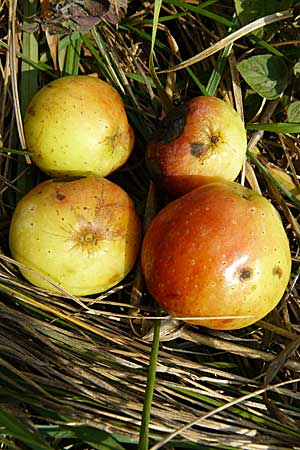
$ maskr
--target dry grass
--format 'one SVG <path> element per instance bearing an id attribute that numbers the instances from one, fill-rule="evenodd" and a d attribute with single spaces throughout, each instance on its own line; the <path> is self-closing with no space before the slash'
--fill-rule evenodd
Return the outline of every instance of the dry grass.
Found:
<path id="1" fill-rule="evenodd" d="M 9 257 L 8 232 L 11 215 L 18 199 L 43 177 L 29 162 L 22 130 L 23 112 L 32 93 L 52 78 L 65 73 L 94 73 L 112 83 L 122 95 L 137 136 L 136 152 L 123 169 L 111 177 L 131 193 L 146 227 L 161 201 L 149 179 L 143 161 L 145 145 L 157 119 L 174 103 L 201 93 L 214 94 L 232 103 L 249 124 L 280 123 L 285 121 L 286 102 L 300 98 L 297 78 L 291 74 L 284 98 L 272 101 L 249 95 L 240 79 L 236 63 L 248 55 L 269 51 L 281 51 L 286 59 L 299 59 L 299 10 L 297 5 L 277 23 L 271 35 L 259 40 L 240 33 L 237 40 L 227 42 L 221 53 L 211 52 L 195 65 L 183 64 L 176 73 L 167 69 L 198 54 L 224 39 L 232 25 L 234 10 L 233 1 L 214 2 L 202 9 L 197 8 L 197 1 L 184 3 L 171 0 L 163 2 L 159 15 L 165 18 L 156 25 L 154 3 L 131 2 L 126 16 L 117 29 L 113 24 L 102 22 L 89 32 L 51 36 L 43 29 L 33 33 L 20 28 L 24 17 L 23 5 L 0 0 L 0 170 L 0 367 L 0 394 L 2 409 L 25 423 L 29 430 L 38 430 L 53 448 L 64 448 L 64 440 L 56 435 L 58 431 L 75 429 L 76 425 L 87 424 L 105 431 L 122 442 L 137 443 L 139 438 L 156 309 L 144 286 L 138 266 L 125 280 L 124 284 L 98 297 L 76 298 L 67 294 L 57 296 L 29 285 L 19 274 L 17 264 Z M 238 332 L 216 332 L 189 326 L 163 316 L 162 322 L 149 433 L 153 449 L 166 444 L 173 432 L 171 446 L 180 448 L 189 444 L 191 448 L 300 449 L 300 395 L 298 391 L 300 366 L 299 244 L 298 174 L 299 170 L 299 133 L 254 131 L 249 131 L 249 156 L 240 180 L 261 192 L 275 204 L 283 220 L 290 242 L 293 260 L 293 270 L 289 286 L 280 304 L 265 320 Z M 20 438 L 11 446 L 15 436 L 4 427 L 1 448 L 21 448 Z M 153 17 L 156 37 L 153 41 Z"/>

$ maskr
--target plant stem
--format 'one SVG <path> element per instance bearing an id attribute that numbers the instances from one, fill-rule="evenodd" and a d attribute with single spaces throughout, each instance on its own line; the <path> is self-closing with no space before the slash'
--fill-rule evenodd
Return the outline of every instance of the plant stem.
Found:
<path id="1" fill-rule="evenodd" d="M 153 396 L 156 377 L 156 368 L 158 352 L 159 348 L 160 336 L 160 321 L 159 319 L 154 322 L 154 333 L 151 352 L 150 359 L 148 375 L 143 408 L 142 421 L 140 429 L 140 434 L 138 450 L 148 450 L 149 434 L 150 417 L 151 413 L 151 408 Z M 161 316 L 161 312 L 159 309 L 158 315 Z"/>

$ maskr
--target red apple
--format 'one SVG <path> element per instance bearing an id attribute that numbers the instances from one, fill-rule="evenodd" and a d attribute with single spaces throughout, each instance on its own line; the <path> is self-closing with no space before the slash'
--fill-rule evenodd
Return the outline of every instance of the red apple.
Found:
<path id="1" fill-rule="evenodd" d="M 245 158 L 247 143 L 246 133 L 244 125 L 238 114 L 231 105 L 220 99 L 208 96 L 199 96 L 177 107 L 167 115 L 151 138 L 146 151 L 146 161 L 150 175 L 162 189 L 175 196 L 184 194 L 199 186 L 224 179 L 234 181 L 241 169 Z"/>
<path id="2" fill-rule="evenodd" d="M 142 266 L 148 290 L 159 304 L 169 313 L 178 318 L 189 319 L 188 323 L 201 325 L 209 328 L 222 330 L 243 328 L 262 318 L 276 306 L 282 297 L 290 277 L 291 265 L 291 258 L 288 239 L 278 213 L 268 200 L 256 192 L 234 182 L 223 181 L 200 187 L 170 203 L 160 211 L 151 224 L 145 236 L 142 247 Z"/>
<path id="3" fill-rule="evenodd" d="M 24 129 L 27 147 L 35 164 L 43 171 L 50 176 L 85 176 L 89 175 L 106 176 L 117 169 L 126 162 L 132 150 L 134 142 L 133 130 L 129 124 L 122 99 L 116 90 L 106 82 L 97 78 L 89 76 L 66 76 L 51 82 L 36 93 L 32 99 L 27 109 L 24 120 Z"/>
<path id="4" fill-rule="evenodd" d="M 71 181 L 48 180 L 37 186 L 20 200 L 14 212 L 10 228 L 9 240 L 12 256 L 29 269 L 21 268 L 22 275 L 35 285 L 51 290 L 57 290 L 43 278 L 36 274 L 41 274 L 72 294 L 79 295 L 88 295 L 103 292 L 121 281 L 130 270 L 135 262 L 139 249 L 141 230 L 140 223 L 131 200 L 126 192 L 117 185 L 104 178 L 97 178 L 92 176 Z"/>

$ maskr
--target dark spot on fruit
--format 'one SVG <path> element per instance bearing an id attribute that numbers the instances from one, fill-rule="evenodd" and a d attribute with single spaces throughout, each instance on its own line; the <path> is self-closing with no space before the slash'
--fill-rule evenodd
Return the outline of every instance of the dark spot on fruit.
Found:
<path id="1" fill-rule="evenodd" d="M 176 107 L 167 114 L 164 119 L 160 121 L 156 130 L 153 134 L 151 138 L 151 142 L 159 144 L 165 144 L 170 142 L 178 138 L 182 133 L 184 129 L 187 115 L 189 110 L 187 104 L 181 104 Z"/>
<path id="2" fill-rule="evenodd" d="M 243 282 L 248 280 L 252 277 L 253 271 L 251 268 L 247 267 L 243 268 L 242 268 L 239 275 L 239 280 Z"/>
<path id="3" fill-rule="evenodd" d="M 28 113 L 32 115 L 33 116 L 37 115 L 36 114 L 36 112 L 33 106 L 29 106 L 28 111 Z"/>
<path id="4" fill-rule="evenodd" d="M 215 145 L 216 144 L 219 142 L 219 137 L 215 135 L 212 135 L 210 141 L 211 139 L 211 143 Z"/>
<path id="5" fill-rule="evenodd" d="M 190 146 L 191 151 L 190 149 L 192 155 L 196 157 L 199 157 L 208 150 L 209 146 L 207 144 L 203 143 L 192 143 Z"/>
<path id="6" fill-rule="evenodd" d="M 56 199 L 60 201 L 61 201 L 65 199 L 65 195 L 60 193 L 61 192 L 56 192 Z"/>
<path id="7" fill-rule="evenodd" d="M 249 201 L 250 199 L 247 195 L 243 194 L 240 196 L 244 199 Z"/>
<path id="8" fill-rule="evenodd" d="M 283 273 L 281 268 L 279 267 L 281 266 L 274 266 L 272 272 L 273 275 L 278 277 L 279 279 L 281 278 Z"/>

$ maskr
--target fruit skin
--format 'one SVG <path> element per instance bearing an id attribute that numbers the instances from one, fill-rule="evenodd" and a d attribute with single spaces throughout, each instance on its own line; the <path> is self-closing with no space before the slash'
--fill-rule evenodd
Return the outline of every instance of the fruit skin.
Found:
<path id="1" fill-rule="evenodd" d="M 116 170 L 126 162 L 131 153 L 134 143 L 134 134 L 127 117 L 122 99 L 116 90 L 110 85 L 104 81 L 90 76 L 68 76 L 57 79 L 45 86 L 34 95 L 26 111 L 24 119 L 24 130 L 27 148 L 31 153 L 32 160 L 40 169 L 51 177 L 72 176 L 85 176 L 89 175 L 106 176 Z"/>
<path id="2" fill-rule="evenodd" d="M 278 213 L 268 200 L 259 194 L 236 183 L 223 181 L 198 188 L 170 203 L 159 212 L 149 227 L 142 244 L 141 262 L 148 290 L 155 300 L 169 313 L 177 318 L 196 317 L 187 323 L 200 325 L 213 329 L 227 330 L 245 327 L 264 317 L 278 304 L 288 283 L 291 269 L 291 258 L 288 239 Z M 233 316 L 248 315 L 254 316 L 246 318 L 209 319 L 209 317 Z M 195 318 L 207 316 L 208 320 L 200 320 Z"/>
<path id="3" fill-rule="evenodd" d="M 150 175 L 159 186 L 163 190 L 174 196 L 182 195 L 199 186 L 224 179 L 234 181 L 241 169 L 245 158 L 247 143 L 246 131 L 243 123 L 238 114 L 231 105 L 216 97 L 204 96 L 199 96 L 175 108 L 161 123 L 158 129 L 151 138 L 146 150 L 146 162 Z"/>
<path id="4" fill-rule="evenodd" d="M 121 281 L 134 265 L 139 249 L 141 233 L 141 226 L 132 201 L 126 192 L 117 185 L 105 179 L 92 176 L 71 181 L 48 180 L 38 185 L 20 200 L 14 212 L 10 226 L 9 241 L 12 256 L 27 267 L 50 279 L 73 295 L 89 295 L 105 291 Z M 51 290 L 56 290 L 48 282 L 21 267 L 22 274 L 34 285 Z"/>

